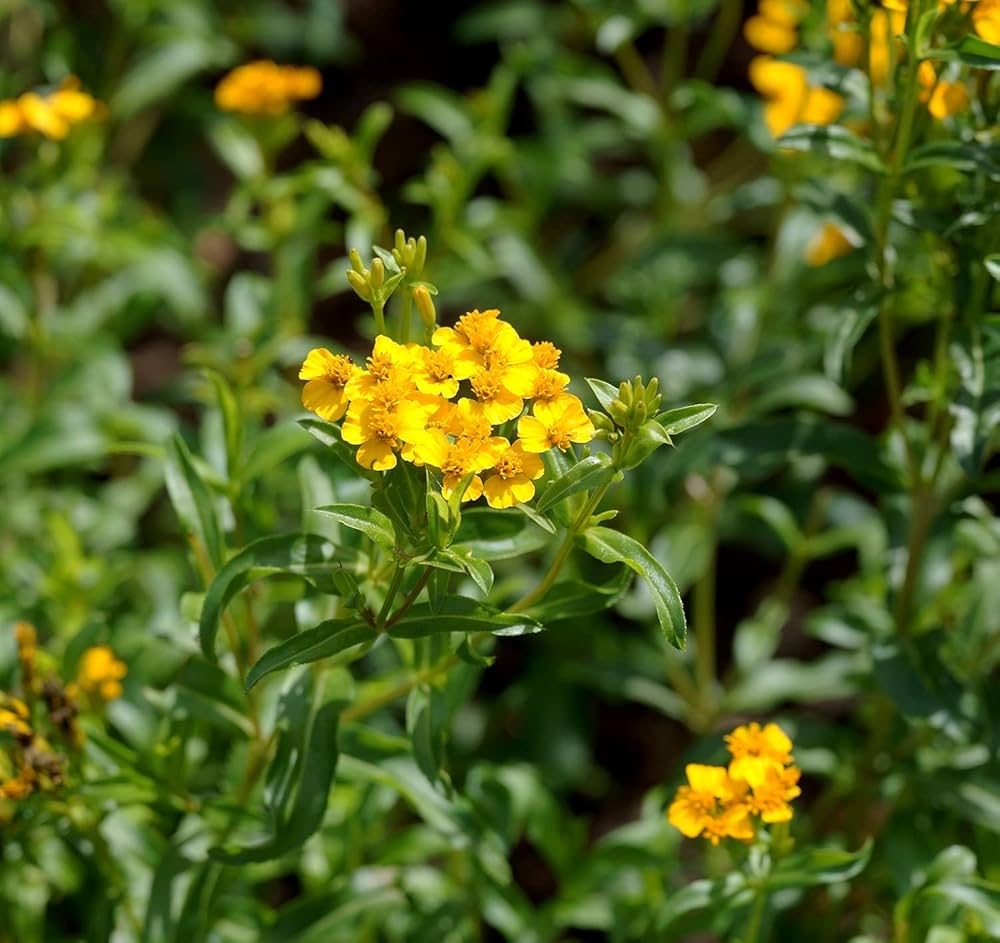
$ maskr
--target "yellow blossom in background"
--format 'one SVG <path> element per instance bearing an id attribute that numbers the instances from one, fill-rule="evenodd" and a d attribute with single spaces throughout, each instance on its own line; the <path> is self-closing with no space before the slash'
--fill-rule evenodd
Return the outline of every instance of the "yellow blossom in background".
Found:
<path id="1" fill-rule="evenodd" d="M 753 784 L 763 781 L 769 768 L 782 766 L 791 761 L 792 742 L 778 725 L 770 723 L 763 727 L 758 723 L 754 722 L 746 725 L 738 727 L 725 737 L 726 744 L 733 758 L 729 765 L 730 776 Z"/>
<path id="2" fill-rule="evenodd" d="M 880 87 L 886 84 L 893 60 L 898 58 L 903 46 L 897 38 L 905 29 L 906 15 L 904 8 L 876 9 L 872 14 L 870 25 L 869 74 L 873 84 Z"/>
<path id="3" fill-rule="evenodd" d="M 492 507 L 501 509 L 511 507 L 531 500 L 536 492 L 533 482 L 544 475 L 544 466 L 538 455 L 525 451 L 521 441 L 516 441 L 500 454 L 492 464 L 493 472 L 485 481 L 484 490 L 488 504 Z"/>
<path id="4" fill-rule="evenodd" d="M 299 373 L 299 378 L 307 381 L 302 393 L 303 406 L 328 421 L 335 421 L 343 416 L 347 409 L 348 401 L 345 390 L 348 382 L 361 371 L 348 356 L 335 354 L 324 348 L 317 348 L 310 351 Z"/>
<path id="5" fill-rule="evenodd" d="M 87 649 L 82 656 L 78 667 L 77 684 L 80 690 L 87 695 L 107 701 L 119 698 L 123 691 L 121 681 L 127 674 L 127 666 L 115 657 L 113 650 L 108 645 L 99 645 Z"/>
<path id="6" fill-rule="evenodd" d="M 35 790 L 36 776 L 32 767 L 23 766 L 16 775 L 0 782 L 0 800 L 15 801 L 20 801 L 26 798 Z"/>
<path id="7" fill-rule="evenodd" d="M 0 732 L 23 738 L 32 736 L 32 730 L 30 724 L 30 713 L 27 707 L 21 700 L 4 694 L 0 691 Z"/>
<path id="8" fill-rule="evenodd" d="M 792 51 L 798 43 L 798 26 L 809 10 L 809 4 L 804 0 L 760 0 L 757 14 L 749 19 L 744 25 L 744 35 L 748 43 L 757 50 L 768 53 L 781 54 Z"/>
<path id="9" fill-rule="evenodd" d="M 939 78 L 932 64 L 926 60 L 920 63 L 918 78 L 921 88 L 920 100 L 927 104 L 929 113 L 935 118 L 942 119 L 965 111 L 969 106 L 969 95 L 964 83 L 947 81 Z"/>
<path id="10" fill-rule="evenodd" d="M 293 102 L 311 99 L 319 95 L 322 88 L 322 81 L 319 72 L 311 67 L 281 66 L 269 60 L 261 60 L 238 66 L 222 78 L 215 89 L 215 103 L 221 110 L 260 115 L 276 116 L 287 112 Z"/>
<path id="11" fill-rule="evenodd" d="M 1000 45 L 1000 0 L 980 0 L 974 6 L 972 12 L 972 23 L 976 33 L 983 39 L 991 43 Z"/>
<path id="12" fill-rule="evenodd" d="M 864 50 L 864 38 L 858 30 L 853 11 L 851 0 L 828 0 L 826 7 L 827 33 L 833 46 L 835 62 L 849 67 L 856 65 L 861 61 Z"/>
<path id="13" fill-rule="evenodd" d="M 699 764 L 688 764 L 685 769 L 688 784 L 680 787 L 668 810 L 668 821 L 688 838 L 705 837 L 715 846 L 723 838 L 732 838 L 749 842 L 755 835 L 746 798 L 748 792 L 747 785 L 732 778 L 725 768 Z"/>
<path id="14" fill-rule="evenodd" d="M 667 813 L 669 822 L 690 838 L 705 837 L 715 844 L 726 837 L 750 841 L 755 835 L 754 816 L 766 825 L 787 822 L 794 817 L 790 802 L 802 793 L 799 786 L 800 770 L 792 764 L 792 740 L 773 722 L 762 727 L 757 722 L 735 728 L 724 740 L 733 758 L 728 767 L 693 764 L 686 766 L 688 784 L 680 787 Z"/>
<path id="15" fill-rule="evenodd" d="M 750 80 L 755 89 L 765 97 L 764 115 L 765 121 L 772 135 L 778 137 L 794 125 L 801 123 L 824 125 L 834 122 L 843 109 L 843 100 L 841 96 L 825 88 L 809 86 L 805 70 L 801 67 L 792 63 L 780 61 L 768 56 L 760 56 L 751 61 L 750 68 Z"/>
<path id="16" fill-rule="evenodd" d="M 826 222 L 819 231 L 808 243 L 805 250 L 804 257 L 807 264 L 814 267 L 822 266 L 835 259 L 853 251 L 854 247 L 842 229 L 834 223 Z"/>
<path id="17" fill-rule="evenodd" d="M 778 766 L 774 765 L 767 768 L 762 779 L 753 783 L 748 799 L 749 808 L 752 813 L 760 816 L 763 822 L 770 824 L 790 821 L 794 815 L 789 802 L 801 794 L 798 784 L 801 774 L 800 770 L 794 766 Z"/>
<path id="18" fill-rule="evenodd" d="M 67 136 L 73 126 L 100 115 L 102 108 L 101 104 L 90 95 L 80 90 L 79 80 L 71 76 L 66 78 L 56 90 L 46 95 L 28 91 L 15 100 L 0 101 L 0 137 L 10 137 L 35 131 L 53 140 L 62 140 Z"/>
<path id="19" fill-rule="evenodd" d="M 556 403 L 542 402 L 536 403 L 531 416 L 522 417 L 518 424 L 518 433 L 524 449 L 529 452 L 540 453 L 555 448 L 565 451 L 573 443 L 585 443 L 590 441 L 596 433 L 595 427 L 583 408 L 582 403 L 573 395 Z"/>

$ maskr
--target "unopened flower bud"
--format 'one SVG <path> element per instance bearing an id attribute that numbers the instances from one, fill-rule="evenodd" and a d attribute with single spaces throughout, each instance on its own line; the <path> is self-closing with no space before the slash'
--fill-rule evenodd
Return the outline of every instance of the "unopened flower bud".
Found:
<path id="1" fill-rule="evenodd" d="M 368 283 L 362 274 L 353 269 L 349 269 L 346 273 L 348 281 L 352 288 L 361 299 L 367 302 L 371 302 L 371 292 Z"/>
<path id="2" fill-rule="evenodd" d="M 384 282 L 385 276 L 385 268 L 381 258 L 376 257 L 373 261 L 369 278 L 369 284 L 372 290 L 376 291 L 381 287 Z"/>
<path id="3" fill-rule="evenodd" d="M 425 285 L 419 284 L 413 288 L 413 301 L 426 328 L 433 328 L 436 323 L 436 311 L 434 303 L 429 291 Z"/>
<path id="4" fill-rule="evenodd" d="M 349 253 L 349 259 L 354 271 L 362 275 L 366 275 L 367 272 L 363 264 L 361 256 L 359 252 L 356 248 L 352 248 Z"/>

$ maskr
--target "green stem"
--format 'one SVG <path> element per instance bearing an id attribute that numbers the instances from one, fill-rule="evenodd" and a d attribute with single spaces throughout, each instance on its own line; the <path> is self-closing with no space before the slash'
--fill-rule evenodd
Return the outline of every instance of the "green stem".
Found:
<path id="1" fill-rule="evenodd" d="M 749 916 L 745 938 L 746 943 L 763 943 L 761 931 L 764 915 L 766 911 L 767 899 L 766 883 L 762 881 L 758 886 L 754 899 L 752 909 Z"/>
<path id="2" fill-rule="evenodd" d="M 404 598 L 399 607 L 387 621 L 384 626 L 386 630 L 393 626 L 405 613 L 414 602 L 429 580 L 431 573 L 431 567 L 426 567 L 415 585 Z"/>
<path id="3" fill-rule="evenodd" d="M 700 702 L 703 708 L 707 707 L 714 694 L 716 670 L 716 641 L 715 608 L 716 580 L 716 548 L 713 543 L 705 571 L 695 584 L 693 597 L 696 647 L 695 673 Z"/>
<path id="4" fill-rule="evenodd" d="M 384 301 L 372 299 L 371 305 L 376 325 L 376 334 L 380 335 L 387 334 L 386 329 L 384 313 Z"/>
<path id="5" fill-rule="evenodd" d="M 723 0 L 719 14 L 715 19 L 715 24 L 697 61 L 694 72 L 697 78 L 707 81 L 714 80 L 731 46 L 742 19 L 743 7 L 741 0 Z"/>
<path id="6" fill-rule="evenodd" d="M 401 316 L 400 343 L 405 344 L 410 341 L 411 327 L 412 299 L 410 291 L 406 289 L 401 294 L 402 299 Z"/>
<path id="7" fill-rule="evenodd" d="M 575 538 L 585 525 L 611 485 L 606 483 L 594 492 L 573 524 L 568 530 L 546 574 L 536 587 L 512 605 L 507 611 L 514 612 L 523 611 L 545 596 L 554 584 L 572 550 Z"/>
<path id="8" fill-rule="evenodd" d="M 397 563 L 394 569 L 390 584 L 387 590 L 382 607 L 376 619 L 376 628 L 384 631 L 391 607 L 401 585 L 405 574 L 404 568 Z"/>

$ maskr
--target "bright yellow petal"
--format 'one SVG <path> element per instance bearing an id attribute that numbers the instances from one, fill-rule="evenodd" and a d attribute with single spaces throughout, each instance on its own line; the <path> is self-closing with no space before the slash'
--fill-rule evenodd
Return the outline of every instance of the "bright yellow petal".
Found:
<path id="1" fill-rule="evenodd" d="M 511 507 L 515 504 L 514 495 L 510 487 L 510 482 L 505 480 L 498 475 L 492 475 L 484 482 L 484 492 L 488 503 L 492 508 L 503 509 Z"/>
<path id="2" fill-rule="evenodd" d="M 518 420 L 517 433 L 524 451 L 531 453 L 542 453 L 548 451 L 551 447 L 547 426 L 533 416 L 523 416 Z"/>
<path id="3" fill-rule="evenodd" d="M 444 433 L 439 430 L 429 430 L 414 446 L 415 453 L 421 461 L 437 468 L 442 468 L 447 459 L 450 449 L 450 444 Z"/>
<path id="4" fill-rule="evenodd" d="M 692 789 L 696 792 L 708 793 L 714 796 L 720 796 L 726 791 L 727 783 L 729 776 L 725 767 L 697 764 L 688 764 L 685 768 L 685 772 Z"/>
<path id="5" fill-rule="evenodd" d="M 363 443 L 357 450 L 356 459 L 363 467 L 379 471 L 384 471 L 395 467 L 397 463 L 397 458 L 389 443 L 382 439 L 374 438 Z"/>
<path id="6" fill-rule="evenodd" d="M 335 387 L 323 379 L 312 379 L 307 382 L 302 392 L 302 403 L 305 408 L 315 413 L 325 420 L 333 422 L 341 418 L 347 410 L 349 402 L 345 394 L 344 389 Z"/>

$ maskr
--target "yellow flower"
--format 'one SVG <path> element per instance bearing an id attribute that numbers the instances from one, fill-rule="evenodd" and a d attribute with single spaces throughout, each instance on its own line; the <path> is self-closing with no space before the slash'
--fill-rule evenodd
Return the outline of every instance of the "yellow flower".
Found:
<path id="1" fill-rule="evenodd" d="M 79 79 L 69 75 L 61 84 L 59 88 L 48 97 L 47 101 L 53 111 L 71 124 L 77 124 L 95 116 L 98 112 L 100 107 L 99 103 L 87 93 L 80 90 Z"/>
<path id="2" fill-rule="evenodd" d="M 488 504 L 492 507 L 501 509 L 511 507 L 531 500 L 535 493 L 534 481 L 544 475 L 544 466 L 538 455 L 525 451 L 521 441 L 515 441 L 498 455 L 493 466 L 493 473 L 485 481 L 484 490 Z"/>
<path id="3" fill-rule="evenodd" d="M 493 309 L 481 312 L 477 309 L 462 316 L 453 328 L 446 327 L 438 328 L 432 336 L 432 342 L 452 355 L 456 365 L 464 365 L 464 377 L 470 376 L 475 368 L 495 368 L 503 372 L 504 380 L 513 384 L 526 383 L 531 373 L 525 369 L 515 370 L 519 365 L 531 364 L 533 357 L 532 346 L 526 341 L 521 339 L 513 327 L 499 318 L 499 310 Z M 515 386 L 511 386 L 511 392 L 516 392 Z"/>
<path id="4" fill-rule="evenodd" d="M 808 265 L 814 267 L 823 266 L 834 259 L 853 251 L 854 247 L 840 227 L 831 222 L 826 222 L 816 235 L 807 244 L 804 255 L 805 260 Z"/>
<path id="5" fill-rule="evenodd" d="M 763 779 L 753 785 L 748 801 L 751 813 L 759 815 L 765 823 L 772 824 L 790 821 L 793 815 L 789 802 L 802 793 L 798 783 L 802 772 L 795 766 L 779 766 L 773 765 L 766 768 Z"/>
<path id="6" fill-rule="evenodd" d="M 221 110 L 272 116 L 282 114 L 288 110 L 292 102 L 314 98 L 321 92 L 322 82 L 319 72 L 311 67 L 280 66 L 270 60 L 261 60 L 238 66 L 222 78 L 215 89 L 215 103 Z"/>
<path id="7" fill-rule="evenodd" d="M 66 137 L 70 128 L 70 123 L 63 116 L 53 109 L 49 101 L 33 91 L 19 96 L 18 105 L 25 125 L 51 139 L 60 140 Z"/>
<path id="8" fill-rule="evenodd" d="M 799 24 L 808 11 L 808 4 L 800 0 L 760 0 L 757 15 L 750 18 L 744 25 L 744 36 L 752 47 L 764 52 L 780 54 L 792 51 L 797 43 L 797 32 Z"/>
<path id="9" fill-rule="evenodd" d="M 462 437 L 451 443 L 441 430 L 433 430 L 414 445 L 414 453 L 421 462 L 439 468 L 443 472 L 442 493 L 445 498 L 449 498 L 454 490 L 467 475 L 482 471 L 492 466 L 500 449 L 506 448 L 508 440 L 500 438 L 484 441 Z M 483 480 L 475 473 L 462 497 L 462 501 L 477 500 L 483 493 Z"/>
<path id="10" fill-rule="evenodd" d="M 459 380 L 468 378 L 475 369 L 468 361 L 456 362 L 454 354 L 448 349 L 432 350 L 421 346 L 414 361 L 413 377 L 417 389 L 424 393 L 438 395 L 450 400 L 459 390 Z"/>
<path id="11" fill-rule="evenodd" d="M 897 55 L 902 48 L 901 44 L 894 38 L 905 30 L 905 4 L 901 9 L 897 7 L 886 10 L 877 9 L 873 12 L 870 23 L 869 74 L 873 85 L 880 86 L 885 84 L 889 75 L 893 47 L 895 47 Z"/>
<path id="12" fill-rule="evenodd" d="M 532 346 L 532 355 L 534 363 L 541 369 L 550 369 L 554 370 L 558 368 L 561 355 L 561 350 L 549 341 L 536 342 Z"/>
<path id="13" fill-rule="evenodd" d="M 746 800 L 747 788 L 745 783 L 734 780 L 727 772 L 726 768 L 699 764 L 688 764 L 685 770 L 688 784 L 680 787 L 668 810 L 668 821 L 688 838 L 703 836 L 716 846 L 722 838 L 729 837 L 745 841 L 753 840 L 754 832 Z"/>
<path id="14" fill-rule="evenodd" d="M 836 120 L 843 108 L 843 99 L 837 94 L 822 87 L 809 87 L 805 69 L 792 63 L 776 60 L 768 56 L 759 56 L 752 60 L 750 66 L 750 79 L 752 84 L 767 100 L 764 107 L 764 119 L 772 135 L 778 137 L 794 125 L 801 123 L 824 125 Z"/>
<path id="15" fill-rule="evenodd" d="M 994 44 L 1000 45 L 1000 0 L 979 0 L 972 12 L 972 21 L 975 31 L 982 39 Z"/>
<path id="16" fill-rule="evenodd" d="M 833 45 L 835 62 L 847 66 L 857 65 L 861 60 L 864 50 L 864 38 L 858 30 L 853 11 L 851 0 L 828 0 L 826 5 L 827 33 Z"/>
<path id="17" fill-rule="evenodd" d="M 20 801 L 26 798 L 34 791 L 36 780 L 36 774 L 30 766 L 23 766 L 17 775 L 0 783 L 0 799 L 10 801 Z"/>
<path id="18" fill-rule="evenodd" d="M 346 355 L 334 354 L 325 348 L 315 348 L 309 352 L 299 372 L 299 379 L 307 381 L 302 393 L 303 406 L 328 421 L 335 421 L 341 418 L 348 408 L 349 399 L 346 393 L 346 387 L 350 380 L 361 372 Z"/>
<path id="19" fill-rule="evenodd" d="M 581 402 L 574 396 L 566 393 L 566 398 L 555 403 L 539 402 L 533 406 L 533 416 L 523 416 L 518 423 L 518 435 L 526 452 L 540 453 L 556 447 L 563 451 L 569 448 L 571 443 L 585 443 L 593 438 L 596 431 Z"/>
<path id="20" fill-rule="evenodd" d="M 735 779 L 742 780 L 754 786 L 765 781 L 768 769 L 775 767 L 780 768 L 791 761 L 792 742 L 778 725 L 770 723 L 762 728 L 758 722 L 738 727 L 725 737 L 726 745 L 733 758 L 729 765 L 729 774 Z"/>
<path id="21" fill-rule="evenodd" d="M 553 369 L 547 368 L 539 368 L 534 375 L 533 382 L 527 393 L 527 397 L 533 400 L 536 405 L 541 402 L 568 405 L 570 399 L 576 398 L 564 390 L 569 382 L 569 376 Z"/>
<path id="22" fill-rule="evenodd" d="M 346 387 L 346 396 L 351 400 L 362 398 L 370 399 L 378 390 L 388 384 L 395 384 L 400 390 L 402 395 L 408 390 L 416 389 L 413 379 L 414 350 L 397 343 L 385 335 L 379 335 L 375 341 L 371 355 L 367 358 L 366 369 L 358 372 L 351 378 Z"/>
<path id="23" fill-rule="evenodd" d="M 969 105 L 969 96 L 964 83 L 940 80 L 932 64 L 925 60 L 919 65 L 918 78 L 921 88 L 920 100 L 927 104 L 929 113 L 935 118 L 942 119 L 965 111 Z"/>
<path id="24" fill-rule="evenodd" d="M 476 399 L 471 401 L 471 409 L 483 415 L 491 424 L 496 425 L 516 417 L 522 412 L 523 402 L 521 397 L 511 392 L 505 382 L 506 371 L 501 367 L 480 367 L 470 378 L 470 383 Z"/>
<path id="25" fill-rule="evenodd" d="M 24 132 L 27 127 L 17 102 L 10 100 L 2 100 L 0 104 L 0 138 L 14 137 Z"/>
<path id="26" fill-rule="evenodd" d="M 428 401 L 430 397 L 415 399 L 397 398 L 395 386 L 389 385 L 384 393 L 376 393 L 371 400 L 361 399 L 352 402 L 341 428 L 342 439 L 347 443 L 360 446 L 356 453 L 356 460 L 361 466 L 378 471 L 387 471 L 397 465 L 396 451 L 405 443 L 415 446 L 426 434 L 427 422 L 436 407 Z"/>
<path id="27" fill-rule="evenodd" d="M 31 738 L 33 734 L 30 724 L 30 714 L 26 705 L 18 699 L 0 692 L 0 733 L 7 733 L 19 738 Z"/>
<path id="28" fill-rule="evenodd" d="M 127 675 L 127 666 L 116 658 L 111 648 L 105 644 L 89 648 L 83 653 L 78 669 L 77 684 L 84 693 L 105 701 L 113 700 L 120 697 L 123 690 L 120 681 Z"/>

